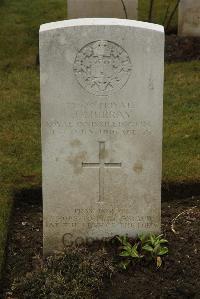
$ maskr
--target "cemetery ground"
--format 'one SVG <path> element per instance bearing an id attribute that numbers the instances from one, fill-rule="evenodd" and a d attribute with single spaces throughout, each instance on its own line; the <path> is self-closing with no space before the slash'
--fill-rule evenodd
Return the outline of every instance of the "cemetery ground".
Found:
<path id="1" fill-rule="evenodd" d="M 200 43 L 198 39 L 184 39 L 178 40 L 175 36 L 171 36 L 166 39 L 168 51 L 165 56 L 170 63 L 166 63 L 165 70 L 164 105 L 163 179 L 162 229 L 169 241 L 169 254 L 164 260 L 163 265 L 158 271 L 153 264 L 147 265 L 137 265 L 125 272 L 116 270 L 116 263 L 111 262 L 117 255 L 117 244 L 94 244 L 88 249 L 89 253 L 75 251 L 72 261 L 77 257 L 88 265 L 88 275 L 77 277 L 74 269 L 74 278 L 77 283 L 77 292 L 86 291 L 80 294 L 80 298 L 92 298 L 100 288 L 99 297 L 106 298 L 134 298 L 138 298 L 145 298 L 151 294 L 152 298 L 200 298 L 199 267 L 199 197 L 200 193 L 199 148 L 198 133 L 199 129 L 200 67 L 198 47 L 194 46 Z M 39 87 L 38 44 L 38 33 L 39 25 L 43 23 L 65 19 L 66 13 L 66 3 L 62 0 L 51 1 L 39 0 L 31 1 L 23 0 L 19 1 L 13 0 L 6 1 L 0 0 L 0 21 L 1 25 L 0 50 L 1 59 L 0 65 L 1 115 L 0 133 L 1 159 L 0 227 L 0 262 L 3 281 L 4 290 L 9 292 L 7 298 L 23 298 L 9 295 L 14 279 L 24 276 L 35 269 L 39 269 L 41 264 L 42 242 L 41 175 L 40 120 Z M 7 232 L 9 232 L 9 241 L 7 247 L 7 262 L 5 267 L 5 248 Z M 141 1 L 141 14 L 144 18 L 145 1 Z M 88 277 L 92 272 L 93 280 L 88 283 Z M 179 44 L 183 44 L 183 51 L 177 50 Z M 157 11 L 162 8 L 157 0 Z M 174 227 L 177 234 L 173 232 L 171 226 L 175 222 Z M 175 20 L 172 27 L 172 33 L 176 25 Z M 101 250 L 105 247 L 106 254 Z M 72 272 L 72 267 L 67 269 Z"/>

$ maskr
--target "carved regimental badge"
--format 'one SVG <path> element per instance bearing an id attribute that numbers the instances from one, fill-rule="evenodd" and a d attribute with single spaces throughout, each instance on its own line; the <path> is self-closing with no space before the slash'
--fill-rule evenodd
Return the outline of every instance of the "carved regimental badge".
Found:
<path id="1" fill-rule="evenodd" d="M 116 91 L 122 88 L 127 82 L 131 73 L 132 65 L 129 57 L 126 51 L 120 46 L 115 43 L 108 41 L 99 40 L 88 44 L 81 49 L 77 55 L 74 64 L 74 72 L 79 83 L 85 89 L 89 92 L 98 96 L 103 96 L 111 94 Z"/>

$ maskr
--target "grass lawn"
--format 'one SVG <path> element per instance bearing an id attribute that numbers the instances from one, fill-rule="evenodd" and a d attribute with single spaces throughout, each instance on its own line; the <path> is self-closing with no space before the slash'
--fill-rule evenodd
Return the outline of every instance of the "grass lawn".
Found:
<path id="1" fill-rule="evenodd" d="M 7 226 L 12 204 L 13 194 L 16 190 L 41 185 L 41 164 L 40 141 L 40 115 L 39 92 L 39 68 L 36 64 L 38 49 L 38 35 L 39 25 L 42 23 L 64 19 L 66 15 L 66 1 L 62 0 L 35 0 L 31 1 L 27 0 L 0 0 L 0 24 L 1 28 L 0 37 L 0 113 L 1 117 L 0 128 L 0 176 L 1 180 L 0 201 L 0 272 L 2 262 L 7 231 Z"/>
<path id="2" fill-rule="evenodd" d="M 38 32 L 40 24 L 66 18 L 66 0 L 0 0 L 0 23 L 1 27 L 0 38 L 0 111 L 1 116 L 0 129 L 0 167 L 1 171 L 0 210 L 0 266 L 2 261 L 10 212 L 12 207 L 13 194 L 17 190 L 34 187 L 41 186 L 41 159 L 40 136 L 40 115 L 39 92 L 39 68 L 36 64 L 38 52 Z M 200 62 L 194 62 L 170 64 L 166 66 L 164 109 L 164 141 L 163 164 L 163 181 L 168 182 L 187 182 L 200 181 L 200 174 L 198 170 L 198 154 L 199 150 L 197 137 L 200 90 L 199 86 Z M 154 20 L 162 20 L 163 16 L 158 13 L 167 1 L 156 1 L 156 9 L 154 15 Z M 144 9 L 150 1 L 140 0 L 140 13 L 141 19 L 146 19 L 147 14 Z"/>
<path id="3" fill-rule="evenodd" d="M 164 25 L 164 23 L 166 24 L 169 17 L 172 12 L 176 6 L 177 0 L 154 0 L 153 8 L 152 13 L 152 21 L 159 24 Z M 150 0 L 140 0 L 138 1 L 139 5 L 139 19 L 145 21 L 149 20 L 148 19 L 149 8 L 150 4 Z M 176 31 L 177 27 L 177 15 L 178 17 L 177 10 L 173 18 L 171 24 L 170 22 L 169 30 L 172 31 Z"/>

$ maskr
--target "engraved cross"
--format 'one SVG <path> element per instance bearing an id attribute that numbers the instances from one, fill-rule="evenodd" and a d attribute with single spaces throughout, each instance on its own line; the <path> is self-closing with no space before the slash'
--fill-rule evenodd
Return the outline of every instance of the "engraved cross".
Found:
<path id="1" fill-rule="evenodd" d="M 104 162 L 105 156 L 105 142 L 101 141 L 99 143 L 99 162 L 95 163 L 88 163 L 82 162 L 82 167 L 87 168 L 99 168 L 99 198 L 98 202 L 103 202 L 104 196 L 104 169 L 107 168 L 120 168 L 122 165 L 122 163 L 106 163 Z"/>

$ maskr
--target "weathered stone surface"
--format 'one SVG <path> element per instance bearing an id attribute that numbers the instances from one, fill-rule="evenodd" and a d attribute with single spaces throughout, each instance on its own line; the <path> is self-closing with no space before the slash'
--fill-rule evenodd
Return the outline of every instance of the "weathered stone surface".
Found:
<path id="1" fill-rule="evenodd" d="M 181 0 L 179 6 L 179 15 L 178 34 L 181 36 L 200 36 L 200 1 L 198 0 Z"/>
<path id="2" fill-rule="evenodd" d="M 67 7 L 68 19 L 83 18 L 113 18 L 132 19 L 136 20 L 137 18 L 138 0 L 82 0 L 67 0 Z"/>
<path id="3" fill-rule="evenodd" d="M 81 19 L 53 23 L 42 25 L 40 31 L 41 94 L 42 122 L 43 176 L 44 228 L 44 254 L 57 250 L 61 250 L 70 243 L 112 236 L 119 234 L 127 234 L 133 236 L 139 232 L 160 232 L 160 204 L 161 174 L 163 89 L 164 35 L 162 26 L 128 20 L 108 19 Z"/>

